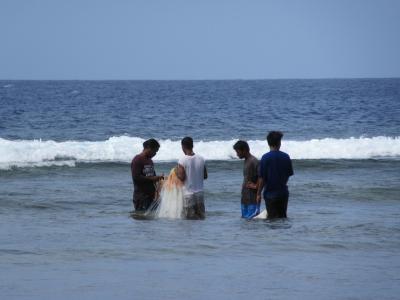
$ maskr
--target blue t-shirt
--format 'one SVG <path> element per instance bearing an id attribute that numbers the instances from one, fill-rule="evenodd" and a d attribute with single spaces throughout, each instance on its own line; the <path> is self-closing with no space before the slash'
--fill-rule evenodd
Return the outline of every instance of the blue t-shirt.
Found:
<path id="1" fill-rule="evenodd" d="M 264 198 L 271 198 L 288 196 L 288 189 L 287 184 L 289 177 L 293 175 L 293 171 L 292 164 L 291 160 L 288 154 L 280 151 L 270 151 L 262 156 L 260 164 L 259 172 L 259 176 L 263 178 L 264 184 Z"/>

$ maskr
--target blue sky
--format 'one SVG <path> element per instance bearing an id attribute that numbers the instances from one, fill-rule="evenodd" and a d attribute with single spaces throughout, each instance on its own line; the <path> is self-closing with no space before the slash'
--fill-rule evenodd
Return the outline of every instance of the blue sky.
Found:
<path id="1" fill-rule="evenodd" d="M 27 0 L 0 0 L 0 79 L 252 79 L 275 78 L 321 78 L 400 77 L 400 1 L 384 0 L 379 1 L 361 0 L 297 0 L 255 1 L 190 0 L 140 1 L 128 0 L 98 1 L 80 0 L 51 1 Z"/>

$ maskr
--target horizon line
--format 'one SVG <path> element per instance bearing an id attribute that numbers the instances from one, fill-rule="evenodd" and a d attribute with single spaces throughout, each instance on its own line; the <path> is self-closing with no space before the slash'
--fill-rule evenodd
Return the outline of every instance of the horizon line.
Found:
<path id="1" fill-rule="evenodd" d="M 113 79 L 72 79 L 70 78 L 66 79 L 64 78 L 50 79 L 43 78 L 37 79 L 38 78 L 32 79 L 23 78 L 19 79 L 8 79 L 0 78 L 0 81 L 251 81 L 274 80 L 341 80 L 348 79 L 346 80 L 384 79 L 400 79 L 400 76 L 396 77 L 307 77 L 299 78 L 293 77 L 283 78 L 216 78 L 212 79 L 208 78 L 200 79 L 181 79 L 177 78 L 171 79 Z"/>

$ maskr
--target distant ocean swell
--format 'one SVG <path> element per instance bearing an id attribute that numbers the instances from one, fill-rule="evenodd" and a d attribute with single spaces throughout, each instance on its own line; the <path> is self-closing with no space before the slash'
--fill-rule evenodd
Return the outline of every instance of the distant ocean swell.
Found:
<path id="1" fill-rule="evenodd" d="M 121 136 L 110 138 L 104 141 L 66 141 L 62 142 L 35 140 L 9 140 L 0 138 L 0 169 L 9 169 L 15 167 L 27 167 L 60 166 L 65 165 L 73 167 L 76 162 L 98 163 L 103 162 L 130 162 L 133 156 L 141 151 L 144 139 L 136 137 Z M 330 138 L 316 139 L 302 141 L 284 140 L 282 146 L 282 150 L 290 154 L 293 159 L 343 159 L 400 158 L 400 137 L 377 136 L 377 137 L 365 137 L 341 139 Z M 208 160 L 229 160 L 236 157 L 235 152 L 232 147 L 236 140 L 226 141 L 200 141 L 195 144 L 195 151 L 201 154 Z M 154 160 L 159 161 L 175 161 L 182 155 L 180 141 L 160 140 L 161 148 Z M 268 150 L 266 140 L 251 140 L 249 144 L 254 155 L 259 157 Z"/>

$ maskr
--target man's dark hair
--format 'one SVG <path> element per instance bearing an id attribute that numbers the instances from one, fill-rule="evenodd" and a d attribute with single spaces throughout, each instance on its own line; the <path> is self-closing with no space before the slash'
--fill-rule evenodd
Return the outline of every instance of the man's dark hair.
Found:
<path id="1" fill-rule="evenodd" d="M 279 131 L 270 131 L 267 136 L 268 145 L 272 147 L 276 147 L 280 146 L 282 137 L 283 137 L 283 133 Z"/>
<path id="2" fill-rule="evenodd" d="M 151 150 L 156 150 L 160 148 L 160 144 L 156 141 L 158 140 L 152 139 L 148 139 L 150 140 L 146 140 L 143 144 L 143 148 L 147 149 L 148 148 L 153 149 Z"/>
<path id="3" fill-rule="evenodd" d="M 240 140 L 236 142 L 233 147 L 234 150 L 243 151 L 245 151 L 249 152 L 250 150 L 249 146 L 247 142 L 242 140 Z"/>
<path id="4" fill-rule="evenodd" d="M 190 150 L 193 149 L 193 139 L 190 137 L 184 137 L 181 141 L 181 145 L 185 148 Z"/>

